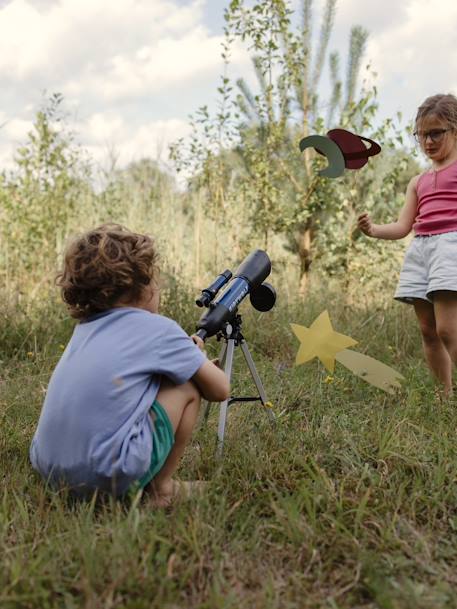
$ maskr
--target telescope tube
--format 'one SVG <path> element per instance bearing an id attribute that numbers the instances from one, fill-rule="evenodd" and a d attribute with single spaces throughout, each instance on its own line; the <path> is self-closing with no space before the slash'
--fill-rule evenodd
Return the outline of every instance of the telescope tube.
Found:
<path id="1" fill-rule="evenodd" d="M 251 290 L 261 284 L 271 272 L 271 262 L 265 251 L 261 250 L 255 250 L 242 262 L 236 271 L 234 277 L 222 295 L 210 305 L 210 309 L 201 317 L 197 325 L 197 330 L 196 334 L 204 340 L 216 334 L 223 326 L 223 324 L 230 320 L 236 312 L 238 306 Z"/>

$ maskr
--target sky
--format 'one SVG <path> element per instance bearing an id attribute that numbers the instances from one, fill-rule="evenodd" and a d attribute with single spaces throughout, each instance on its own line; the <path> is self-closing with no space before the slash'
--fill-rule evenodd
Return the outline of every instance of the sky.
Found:
<path id="1" fill-rule="evenodd" d="M 46 97 L 55 92 L 63 93 L 68 125 L 76 134 L 77 140 L 100 166 L 115 157 L 119 167 L 147 156 L 167 163 L 168 144 L 189 133 L 189 115 L 205 104 L 214 110 L 222 67 L 223 14 L 229 0 L 0 0 L 0 170 L 11 166 L 16 148 L 26 141 L 35 114 L 42 106 Z M 370 31 L 363 65 L 369 63 L 374 72 L 381 118 L 402 112 L 406 119 L 412 119 L 419 104 L 428 96 L 440 92 L 457 94 L 457 2 L 452 0 L 384 0 L 339 0 L 329 51 L 340 51 L 344 71 L 351 26 L 360 25 Z M 229 75 L 234 79 L 241 76 L 254 83 L 249 53 L 240 44 L 233 49 Z M 317 31 L 324 0 L 313 0 Z M 291 0 L 291 7 L 300 13 L 301 0 Z"/>

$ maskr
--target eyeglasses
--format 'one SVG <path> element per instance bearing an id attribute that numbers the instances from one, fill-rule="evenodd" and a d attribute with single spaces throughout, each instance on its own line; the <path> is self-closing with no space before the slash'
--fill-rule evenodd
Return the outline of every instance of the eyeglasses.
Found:
<path id="1" fill-rule="evenodd" d="M 419 143 L 424 143 L 428 137 L 434 143 L 440 142 L 445 133 L 453 130 L 450 128 L 446 129 L 440 129 L 432 130 L 424 132 L 415 132 L 413 133 L 415 140 Z"/>

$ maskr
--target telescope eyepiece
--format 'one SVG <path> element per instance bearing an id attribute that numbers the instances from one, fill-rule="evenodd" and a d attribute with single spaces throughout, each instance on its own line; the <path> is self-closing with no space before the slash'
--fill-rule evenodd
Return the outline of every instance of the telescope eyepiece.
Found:
<path id="1" fill-rule="evenodd" d="M 207 289 L 203 289 L 200 297 L 196 299 L 195 303 L 200 307 L 205 307 L 209 306 L 209 304 L 214 297 Z"/>

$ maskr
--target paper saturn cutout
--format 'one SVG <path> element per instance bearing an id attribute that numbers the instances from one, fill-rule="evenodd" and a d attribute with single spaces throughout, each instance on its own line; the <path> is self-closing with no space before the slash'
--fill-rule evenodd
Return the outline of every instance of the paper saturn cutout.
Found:
<path id="1" fill-rule="evenodd" d="M 309 328 L 295 324 L 290 324 L 293 332 L 300 341 L 300 346 L 296 356 L 295 365 L 299 365 L 317 357 L 331 374 L 335 370 L 335 359 L 365 381 L 393 395 L 395 389 L 401 387 L 399 380 L 405 379 L 402 375 L 388 366 L 369 356 L 347 349 L 347 347 L 354 345 L 358 342 L 345 335 L 335 332 L 332 326 L 328 312 L 324 310 Z"/>
<path id="2" fill-rule="evenodd" d="M 308 147 L 312 147 L 319 153 L 325 156 L 328 162 L 328 166 L 317 173 L 324 177 L 335 178 L 341 176 L 344 172 L 345 168 L 354 170 L 363 167 L 368 161 L 368 157 L 381 153 L 381 147 L 371 139 L 360 136 L 343 129 L 334 129 L 327 132 L 327 136 L 315 135 L 311 135 L 300 140 L 299 145 L 301 153 Z M 364 142 L 369 144 L 368 149 L 365 145 Z"/>

